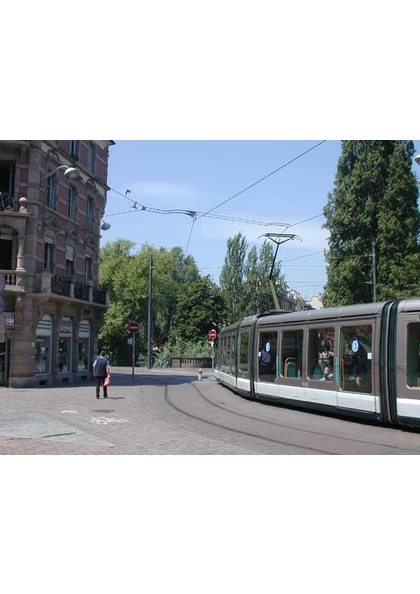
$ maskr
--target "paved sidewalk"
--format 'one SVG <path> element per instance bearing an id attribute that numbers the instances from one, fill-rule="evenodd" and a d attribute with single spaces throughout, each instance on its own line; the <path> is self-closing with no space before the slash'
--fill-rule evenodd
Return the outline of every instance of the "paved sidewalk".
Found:
<path id="1" fill-rule="evenodd" d="M 109 398 L 97 400 L 95 396 L 95 384 L 91 380 L 87 383 L 31 389 L 0 388 L 0 454 L 95 454 L 116 454 L 195 453 L 198 444 L 193 441 L 188 448 L 188 433 L 180 430 L 176 424 L 166 424 L 160 420 L 158 398 L 162 399 L 162 381 L 167 381 L 168 376 L 178 376 L 173 389 L 182 391 L 184 384 L 179 382 L 179 378 L 184 378 L 186 383 L 198 380 L 197 370 L 189 369 L 174 370 L 170 369 L 136 369 L 133 379 L 131 368 L 112 368 L 112 384 L 109 389 Z M 203 370 L 203 382 L 213 379 L 212 370 Z M 206 447 L 200 453 L 212 453 L 212 443 L 206 443 Z M 186 444 L 180 448 L 181 440 Z"/>

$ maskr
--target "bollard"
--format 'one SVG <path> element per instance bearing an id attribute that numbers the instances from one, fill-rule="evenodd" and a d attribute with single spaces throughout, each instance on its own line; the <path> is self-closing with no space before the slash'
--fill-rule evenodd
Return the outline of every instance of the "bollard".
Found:
<path id="1" fill-rule="evenodd" d="M 198 381 L 202 381 L 202 370 L 200 367 L 198 370 Z"/>

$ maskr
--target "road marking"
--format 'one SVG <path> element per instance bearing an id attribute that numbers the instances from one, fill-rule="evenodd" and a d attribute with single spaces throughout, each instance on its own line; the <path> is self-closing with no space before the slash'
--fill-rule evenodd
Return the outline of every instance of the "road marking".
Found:
<path id="1" fill-rule="evenodd" d="M 67 413 L 72 414 L 79 414 L 79 412 L 75 410 L 66 410 L 62 411 L 63 414 Z"/>
<path id="2" fill-rule="evenodd" d="M 92 417 L 90 422 L 93 423 L 99 424 L 103 424 L 105 425 L 109 423 L 126 423 L 129 421 L 125 419 L 118 419 L 103 417 Z"/>

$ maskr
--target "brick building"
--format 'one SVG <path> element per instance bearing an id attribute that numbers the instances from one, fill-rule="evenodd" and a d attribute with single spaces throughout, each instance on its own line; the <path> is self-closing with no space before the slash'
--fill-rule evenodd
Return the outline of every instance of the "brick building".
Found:
<path id="1" fill-rule="evenodd" d="M 97 338 L 108 304 L 107 289 L 99 285 L 99 249 L 101 222 L 106 204 L 109 147 L 114 143 L 109 140 L 63 140 L 59 141 L 37 140 L 28 141 L 10 140 L 0 142 L 0 386 L 21 387 L 37 386 L 85 381 L 89 378 L 93 358 L 97 350 Z"/>

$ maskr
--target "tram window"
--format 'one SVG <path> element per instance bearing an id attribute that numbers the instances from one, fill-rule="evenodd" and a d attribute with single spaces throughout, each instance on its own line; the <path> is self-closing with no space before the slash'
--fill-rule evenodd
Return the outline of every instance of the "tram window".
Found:
<path id="1" fill-rule="evenodd" d="M 301 373 L 302 358 L 303 338 L 303 330 L 296 330 L 294 331 L 285 331 L 282 335 L 281 360 L 281 374 L 285 377 L 293 377 L 295 378 L 300 377 Z"/>
<path id="2" fill-rule="evenodd" d="M 259 347 L 258 353 L 259 363 L 259 381 L 274 382 L 278 376 L 277 370 L 278 366 L 277 351 L 277 332 L 260 332 L 258 341 Z"/>
<path id="3" fill-rule="evenodd" d="M 413 388 L 420 388 L 420 324 L 416 323 L 408 324 L 407 331 L 407 386 Z"/>
<path id="4" fill-rule="evenodd" d="M 241 333 L 239 340 L 239 371 L 243 372 L 248 373 L 248 360 L 249 338 L 249 332 L 245 333 Z"/>
<path id="5" fill-rule="evenodd" d="M 220 368 L 223 369 L 225 362 L 226 357 L 225 356 L 226 343 L 226 339 L 224 336 L 220 341 L 220 349 L 219 354 Z"/>
<path id="6" fill-rule="evenodd" d="M 309 334 L 309 347 L 308 378 L 322 381 L 332 381 L 334 368 L 334 328 L 324 328 L 310 329 Z"/>
<path id="7" fill-rule="evenodd" d="M 342 390 L 349 391 L 356 391 L 370 393 L 372 389 L 372 380 L 371 376 L 372 362 L 372 327 L 369 325 L 346 327 L 341 328 L 340 349 L 340 385 Z"/>
<path id="8" fill-rule="evenodd" d="M 231 373 L 236 373 L 236 368 L 235 343 L 235 339 L 232 335 L 230 345 L 230 362 L 229 360 L 230 369 Z"/>

